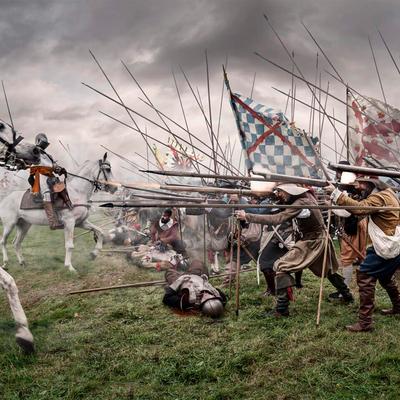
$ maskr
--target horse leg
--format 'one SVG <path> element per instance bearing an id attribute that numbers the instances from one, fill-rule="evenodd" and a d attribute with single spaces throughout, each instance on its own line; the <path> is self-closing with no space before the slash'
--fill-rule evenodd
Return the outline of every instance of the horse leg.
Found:
<path id="1" fill-rule="evenodd" d="M 16 339 L 17 344 L 19 345 L 26 354 L 30 354 L 34 352 L 34 340 L 28 326 L 28 322 L 26 316 L 19 299 L 18 293 L 18 289 L 12 276 L 0 267 L 0 286 L 5 290 L 13 316 L 17 326 Z"/>
<path id="2" fill-rule="evenodd" d="M 11 223 L 7 224 L 3 224 L 3 234 L 0 242 L 2 247 L 3 259 L 3 269 L 7 267 L 8 260 L 9 262 L 8 256 L 7 247 L 6 249 L 7 240 L 15 225 L 15 223 Z"/>
<path id="3" fill-rule="evenodd" d="M 73 219 L 68 219 L 63 221 L 64 222 L 64 226 L 65 248 L 65 261 L 64 265 L 67 267 L 70 272 L 74 272 L 75 273 L 77 272 L 75 268 L 73 267 L 71 262 L 72 256 L 72 251 L 74 247 L 73 236 L 74 232 L 75 222 Z"/>
<path id="4" fill-rule="evenodd" d="M 17 230 L 17 232 L 13 243 L 16 253 L 18 261 L 21 266 L 25 266 L 25 262 L 24 258 L 22 254 L 21 247 L 22 242 L 24 239 L 31 226 L 31 224 L 30 224 L 25 221 L 19 221 L 16 226 Z"/>
<path id="5" fill-rule="evenodd" d="M 86 220 L 82 222 L 81 227 L 88 230 L 92 231 L 97 235 L 97 239 L 96 244 L 94 249 L 90 254 L 93 260 L 94 259 L 98 256 L 98 255 L 100 251 L 103 247 L 103 242 L 104 234 L 102 230 L 98 227 L 92 223 L 87 220 Z"/>

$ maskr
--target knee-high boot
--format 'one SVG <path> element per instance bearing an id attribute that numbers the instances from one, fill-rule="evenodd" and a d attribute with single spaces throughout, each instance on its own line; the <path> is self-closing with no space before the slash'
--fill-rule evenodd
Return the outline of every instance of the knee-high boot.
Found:
<path id="1" fill-rule="evenodd" d="M 264 276 L 267 284 L 267 289 L 265 293 L 263 294 L 266 296 L 273 295 L 273 297 L 276 293 L 275 282 L 275 271 L 272 270 L 272 269 L 268 269 L 263 271 Z"/>
<path id="2" fill-rule="evenodd" d="M 357 271 L 357 284 L 359 288 L 360 301 L 359 314 L 359 321 L 352 325 L 346 326 L 346 329 L 352 332 L 357 332 L 370 331 L 373 329 L 372 320 L 372 315 L 374 308 L 374 303 L 375 289 L 377 278 L 374 277 L 362 272 Z"/>
<path id="3" fill-rule="evenodd" d="M 43 205 L 46 215 L 48 219 L 50 229 L 53 230 L 57 229 L 61 229 L 64 227 L 63 223 L 58 220 L 57 214 L 56 214 L 52 203 L 51 202 L 43 201 Z"/>
<path id="4" fill-rule="evenodd" d="M 289 301 L 290 303 L 288 290 L 291 290 L 291 288 L 285 288 L 281 289 L 278 289 L 277 292 L 276 298 L 277 302 L 276 303 L 276 307 L 274 315 L 276 317 L 285 317 L 289 316 Z"/>
<path id="5" fill-rule="evenodd" d="M 295 272 L 295 284 L 296 288 L 300 289 L 303 288 L 302 279 L 302 277 L 303 271 L 297 271 L 299 272 Z"/>
<path id="6" fill-rule="evenodd" d="M 392 303 L 392 308 L 390 309 L 383 309 L 381 310 L 381 314 L 386 315 L 391 315 L 400 314 L 400 294 L 397 286 L 395 280 L 394 276 L 393 276 L 389 279 L 379 279 L 379 282 L 386 291 L 387 292 Z"/>
<path id="7" fill-rule="evenodd" d="M 354 301 L 353 295 L 351 293 L 348 287 L 345 283 L 343 277 L 337 273 L 333 273 L 329 272 L 328 273 L 327 277 L 331 284 L 337 289 L 338 293 L 342 296 L 341 298 L 343 302 L 350 303 Z M 329 297 L 332 298 L 332 296 Z"/>
<path id="8" fill-rule="evenodd" d="M 289 316 L 289 293 L 292 289 L 290 288 L 295 284 L 294 280 L 292 276 L 286 273 L 282 274 L 282 273 L 278 275 L 277 274 L 275 279 L 276 293 L 277 293 L 276 298 L 277 301 L 274 316 L 277 317 L 285 317 Z"/>

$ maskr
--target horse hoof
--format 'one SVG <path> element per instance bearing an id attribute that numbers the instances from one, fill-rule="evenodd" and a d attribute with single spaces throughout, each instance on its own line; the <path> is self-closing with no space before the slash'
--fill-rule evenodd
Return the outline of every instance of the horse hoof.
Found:
<path id="1" fill-rule="evenodd" d="M 29 355 L 34 353 L 35 352 L 33 340 L 33 337 L 31 333 L 28 328 L 24 327 L 20 327 L 17 331 L 16 338 L 16 342 L 20 347 L 25 355 Z"/>
<path id="2" fill-rule="evenodd" d="M 76 274 L 77 274 L 77 273 L 76 269 L 72 266 L 65 266 L 67 267 L 69 272 Z"/>
<path id="3" fill-rule="evenodd" d="M 1 267 L 2 269 L 7 270 L 8 270 L 8 263 L 4 263 Z"/>
<path id="4" fill-rule="evenodd" d="M 91 260 L 95 260 L 97 258 L 98 254 L 96 251 L 92 251 L 91 253 L 90 251 L 90 258 Z"/>
<path id="5" fill-rule="evenodd" d="M 24 261 L 20 261 L 19 264 L 21 267 L 26 268 L 27 266 L 26 262 Z"/>

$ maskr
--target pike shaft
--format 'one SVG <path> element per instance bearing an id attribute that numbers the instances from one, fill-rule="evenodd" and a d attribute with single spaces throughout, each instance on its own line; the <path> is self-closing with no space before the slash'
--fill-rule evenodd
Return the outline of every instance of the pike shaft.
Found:
<path id="1" fill-rule="evenodd" d="M 205 178 L 215 179 L 230 180 L 255 181 L 259 181 L 263 182 L 267 181 L 280 182 L 286 182 L 302 184 L 313 186 L 321 187 L 325 187 L 329 184 L 326 180 L 314 179 L 315 178 L 298 177 L 294 176 L 269 173 L 262 173 L 254 172 L 258 175 L 263 175 L 261 176 L 250 176 L 252 177 L 244 176 L 240 176 L 230 175 L 193 173 L 189 172 L 169 171 L 143 170 L 139 172 L 149 173 L 167 176 L 192 177 Z"/>
<path id="2" fill-rule="evenodd" d="M 159 280 L 157 281 L 140 282 L 136 283 L 128 284 L 113 286 L 102 287 L 85 289 L 81 290 L 73 291 L 68 293 L 69 295 L 76 294 L 80 294 L 94 292 L 118 289 L 141 287 L 154 286 L 162 285 L 166 285 L 168 283 L 164 280 Z M 223 277 L 230 275 L 231 274 L 222 274 L 218 275 L 210 276 L 209 279 L 213 279 Z M 256 270 L 256 268 L 246 269 L 247 270 L 240 271 L 240 273 L 251 272 Z"/>
<path id="3" fill-rule="evenodd" d="M 400 171 L 395 171 L 384 169 L 364 167 L 349 165 L 337 164 L 329 163 L 328 168 L 335 170 L 357 173 L 368 175 L 381 176 L 397 178 L 400 178 Z"/>
<path id="4" fill-rule="evenodd" d="M 315 205 L 306 205 L 308 206 L 289 204 L 231 204 L 219 203 L 215 204 L 211 203 L 202 203 L 198 204 L 188 203 L 175 203 L 173 204 L 168 204 L 169 207 L 186 208 L 210 208 L 245 209 L 252 208 L 269 209 L 273 208 L 284 209 L 309 209 L 332 210 L 336 209 L 341 210 L 354 210 L 373 211 L 377 212 L 384 211 L 400 211 L 400 207 L 384 207 L 362 206 Z M 147 204 L 137 203 L 130 203 L 119 206 L 112 203 L 107 203 L 100 206 L 101 207 L 130 207 L 157 208 L 161 205 L 148 203 Z"/>

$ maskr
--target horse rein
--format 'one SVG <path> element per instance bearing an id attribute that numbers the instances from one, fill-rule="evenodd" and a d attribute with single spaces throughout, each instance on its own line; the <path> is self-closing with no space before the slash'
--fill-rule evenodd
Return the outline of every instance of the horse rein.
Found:
<path id="1" fill-rule="evenodd" d="M 101 190 L 107 185 L 102 182 L 99 179 L 102 172 L 104 177 L 105 182 L 109 182 L 105 171 L 106 169 L 111 170 L 111 167 L 109 162 L 103 162 L 102 160 L 98 160 L 100 169 L 99 170 L 98 174 L 95 180 L 89 179 L 89 178 L 78 175 L 68 172 L 68 175 L 85 180 L 93 184 L 94 186 L 94 191 L 96 192 Z"/>

